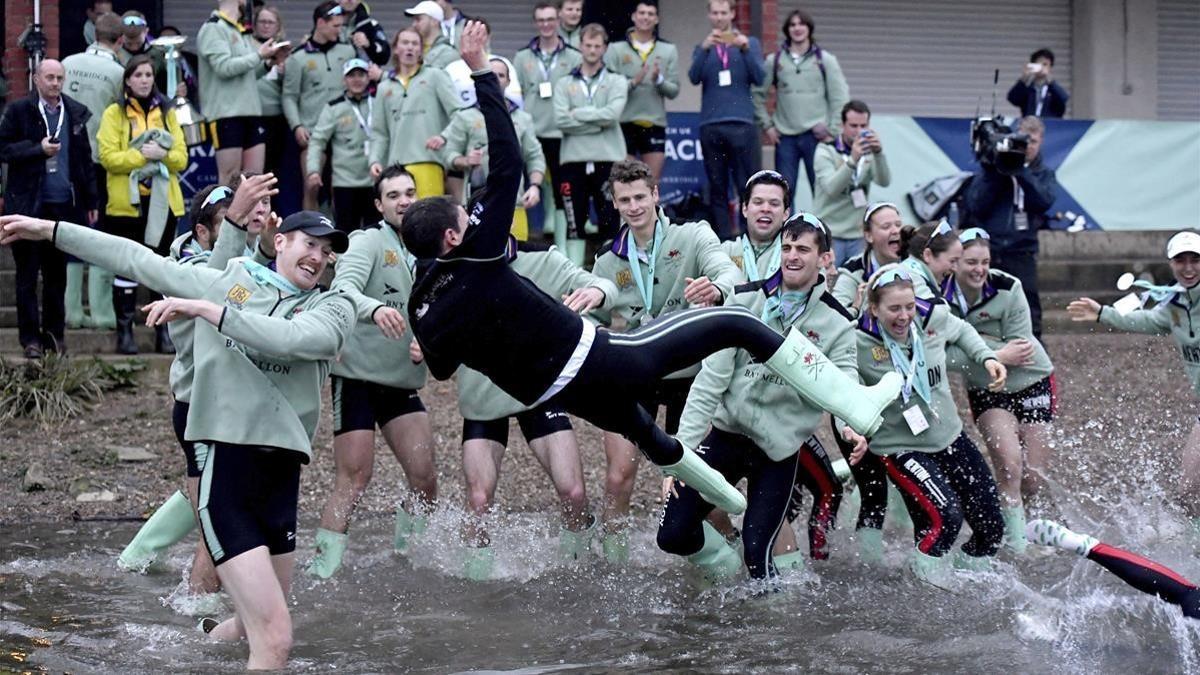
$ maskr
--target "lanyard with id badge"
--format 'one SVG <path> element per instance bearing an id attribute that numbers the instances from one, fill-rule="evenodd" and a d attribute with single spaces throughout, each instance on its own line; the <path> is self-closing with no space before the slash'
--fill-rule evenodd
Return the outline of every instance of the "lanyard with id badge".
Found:
<path id="1" fill-rule="evenodd" d="M 364 133 L 366 137 L 363 142 L 363 152 L 365 157 L 370 158 L 370 140 L 371 128 L 373 117 L 373 103 L 374 99 L 371 95 L 366 97 L 367 107 L 367 116 L 364 118 L 354 101 L 350 101 L 350 106 L 352 111 L 357 119 L 358 124 Z"/>
<path id="2" fill-rule="evenodd" d="M 39 109 L 48 133 L 52 142 L 56 143 L 62 143 L 59 137 L 66 115 L 65 104 L 60 102 L 58 109 L 57 125 L 52 134 L 50 131 L 50 125 L 47 113 L 47 109 L 44 103 L 39 102 Z M 47 157 L 45 166 L 47 173 L 56 173 L 58 170 L 58 154 L 53 156 Z"/>
<path id="3" fill-rule="evenodd" d="M 538 94 L 540 99 L 550 99 L 553 95 L 553 88 L 552 75 L 559 58 L 559 51 L 557 51 L 548 59 L 544 58 L 539 52 L 537 55 L 542 74 L 545 81 L 538 84 Z"/>
<path id="4" fill-rule="evenodd" d="M 640 264 L 639 253 L 632 230 L 627 233 L 627 243 L 628 257 L 631 273 L 643 303 L 643 310 L 639 324 L 642 328 L 650 324 L 655 318 L 652 313 L 654 279 L 657 255 L 662 246 L 663 236 L 663 228 L 656 222 L 652 247 L 646 251 L 646 269 L 644 277 Z"/>
<path id="5" fill-rule="evenodd" d="M 716 44 L 715 48 L 722 65 L 722 69 L 718 74 L 718 86 L 725 87 L 732 85 L 732 74 L 729 65 L 730 60 L 728 46 L 721 44 Z"/>
<path id="6" fill-rule="evenodd" d="M 919 397 L 925 401 L 936 421 L 939 417 L 932 403 L 931 389 L 925 374 L 926 366 L 926 357 L 923 342 L 915 323 L 910 325 L 910 338 L 912 345 L 912 358 L 907 357 L 904 348 L 887 333 L 886 329 L 881 329 L 880 333 L 889 352 L 893 366 L 905 379 L 901 392 L 904 404 L 908 405 L 915 388 Z M 903 416 L 914 436 L 919 435 L 931 427 L 917 401 L 911 406 L 904 410 Z"/>

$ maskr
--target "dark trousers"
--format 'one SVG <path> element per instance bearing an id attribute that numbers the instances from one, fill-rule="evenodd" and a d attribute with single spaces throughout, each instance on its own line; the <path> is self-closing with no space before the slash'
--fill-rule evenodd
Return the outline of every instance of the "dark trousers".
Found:
<path id="1" fill-rule="evenodd" d="M 999 251 L 993 247 L 991 265 L 996 268 L 1008 273 L 1019 279 L 1029 305 L 1034 337 L 1041 338 L 1042 319 L 1042 311 L 1038 289 L 1037 255 L 1035 251 L 1014 252 L 1010 253 Z"/>
<path id="2" fill-rule="evenodd" d="M 869 528 L 883 529 L 888 504 L 887 477 L 885 468 L 879 456 L 868 451 L 857 464 L 851 464 L 850 468 L 860 495 L 860 509 L 855 529 Z M 844 458 L 849 461 L 854 448 L 853 444 L 844 440 L 831 419 L 830 423 L 834 438 Z"/>
<path id="3" fill-rule="evenodd" d="M 64 300 L 66 283 L 66 256 L 49 241 L 18 241 L 13 243 L 12 248 L 16 268 L 15 283 L 19 339 L 22 347 L 43 344 L 43 333 L 48 334 L 61 344 L 64 338 L 65 324 Z M 50 220 L 83 221 L 82 214 L 70 204 L 44 203 L 36 216 Z M 37 295 L 37 284 L 40 273 L 42 284 L 42 303 L 39 309 Z"/>
<path id="4" fill-rule="evenodd" d="M 374 189 L 369 187 L 350 188 L 346 187 L 333 187 L 334 220 L 335 225 L 339 230 L 348 233 L 356 230 L 375 226 L 381 219 L 380 213 L 375 209 L 374 200 Z"/>
<path id="5" fill-rule="evenodd" d="M 106 216 L 106 223 L 108 233 L 146 245 L 144 239 L 147 221 L 147 215 L 144 210 L 138 217 L 118 216 Z M 152 246 L 147 246 L 163 257 L 169 253 L 170 246 L 175 236 L 177 221 L 176 216 L 168 209 L 166 222 L 159 242 Z M 116 278 L 130 284 L 137 285 L 134 281 L 121 277 Z"/>
<path id="6" fill-rule="evenodd" d="M 719 122 L 701 126 L 700 135 L 705 171 L 708 187 L 708 203 L 712 211 L 713 227 L 722 240 L 734 239 L 741 229 L 740 222 L 731 218 L 728 204 L 731 179 L 736 195 L 740 195 L 749 177 L 761 168 L 761 159 L 757 127 L 749 122 Z"/>
<path id="7" fill-rule="evenodd" d="M 555 207 L 560 210 L 564 208 L 563 200 L 558 188 L 561 176 L 561 165 L 560 161 L 561 143 L 561 138 L 542 138 L 537 138 L 540 143 L 545 157 L 548 175 L 553 188 Z"/>
<path id="8" fill-rule="evenodd" d="M 589 206 L 594 204 L 598 217 L 597 227 L 598 231 L 594 238 L 601 242 L 615 237 L 620 224 L 620 217 L 605 191 L 605 185 L 609 177 L 613 162 L 572 162 L 561 165 L 559 177 L 556 181 L 566 214 L 568 237 L 575 239 L 585 239 L 584 226 L 589 216 Z"/>
<path id="9" fill-rule="evenodd" d="M 775 151 L 775 168 L 786 179 L 794 194 L 798 191 L 797 183 L 799 172 L 799 163 L 803 161 L 810 191 L 815 183 L 814 162 L 815 151 L 819 143 L 811 130 L 798 135 L 781 135 Z"/>

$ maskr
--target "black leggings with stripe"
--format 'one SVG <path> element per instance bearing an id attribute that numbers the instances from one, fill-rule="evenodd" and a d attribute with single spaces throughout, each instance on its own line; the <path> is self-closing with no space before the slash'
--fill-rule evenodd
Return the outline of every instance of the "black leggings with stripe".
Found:
<path id="1" fill-rule="evenodd" d="M 712 353 L 727 348 L 743 348 L 760 362 L 768 360 L 783 345 L 783 337 L 750 312 L 741 308 L 719 307 L 679 311 L 632 332 L 621 334 L 598 330 L 590 351 L 579 371 L 566 387 L 549 401 L 604 430 L 623 435 L 638 447 L 649 460 L 660 466 L 677 463 L 683 454 L 679 443 L 655 424 L 654 418 L 637 402 L 649 397 L 664 376 L 699 362 Z"/>
<path id="2" fill-rule="evenodd" d="M 792 507 L 788 515 L 788 521 L 796 521 L 803 503 L 802 493 L 805 488 L 812 496 L 813 501 L 808 522 L 808 532 L 811 558 L 823 560 L 828 558 L 827 533 L 834 526 L 843 495 L 842 485 L 834 471 L 825 448 L 815 436 L 811 436 L 801 447 L 798 454 L 800 469 L 797 473 L 793 489 Z"/>
<path id="3" fill-rule="evenodd" d="M 904 499 L 912 519 L 917 548 L 923 553 L 936 557 L 946 554 L 955 542 L 964 521 L 971 527 L 972 535 L 962 547 L 964 553 L 974 557 L 992 556 L 999 550 L 1004 530 L 997 489 L 991 472 L 978 449 L 963 432 L 949 447 L 936 453 L 908 452 L 880 458 L 887 474 Z"/>
<path id="4" fill-rule="evenodd" d="M 887 473 L 879 456 L 868 451 L 857 464 L 850 464 L 850 469 L 853 476 L 860 499 L 860 508 L 855 529 L 871 528 L 883 529 L 888 504 Z M 844 458 L 849 462 L 855 445 L 842 438 L 831 417 L 830 422 L 834 438 Z"/>
<path id="5" fill-rule="evenodd" d="M 1133 587 L 1145 593 L 1155 595 L 1172 604 L 1179 605 L 1187 618 L 1200 618 L 1200 588 L 1169 568 L 1131 552 L 1101 543 L 1088 552 L 1087 557 L 1105 568 Z"/>
<path id="6" fill-rule="evenodd" d="M 763 578 L 776 575 L 771 551 L 778 534 L 796 508 L 792 501 L 796 494 L 793 488 L 802 470 L 798 452 L 780 461 L 772 461 L 750 438 L 714 427 L 699 447 L 705 461 L 733 483 L 745 478 L 747 482 L 747 507 L 742 526 L 742 538 L 745 564 L 752 578 Z M 703 522 L 714 507 L 706 501 L 692 488 L 677 482 L 665 505 L 657 537 L 658 546 L 666 552 L 683 556 L 691 555 L 700 551 L 704 543 Z"/>

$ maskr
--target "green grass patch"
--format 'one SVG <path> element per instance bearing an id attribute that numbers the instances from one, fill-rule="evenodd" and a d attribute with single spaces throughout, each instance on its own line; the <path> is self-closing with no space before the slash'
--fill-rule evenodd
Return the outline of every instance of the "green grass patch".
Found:
<path id="1" fill-rule="evenodd" d="M 0 357 L 0 422 L 30 420 L 45 426 L 61 422 L 91 409 L 102 400 L 106 391 L 136 386 L 139 375 L 145 368 L 145 363 L 137 360 L 118 362 L 106 362 L 99 359 L 71 359 L 51 354 L 40 360 L 10 362 Z"/>

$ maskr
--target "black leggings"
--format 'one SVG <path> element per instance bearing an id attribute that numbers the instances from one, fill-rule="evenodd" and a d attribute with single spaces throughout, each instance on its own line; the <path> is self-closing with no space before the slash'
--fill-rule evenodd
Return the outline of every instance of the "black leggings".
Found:
<path id="1" fill-rule="evenodd" d="M 908 452 L 881 458 L 888 475 L 903 497 L 912 519 L 917 548 L 927 555 L 938 557 L 948 552 L 954 543 L 964 521 L 971 527 L 972 535 L 961 549 L 969 556 L 981 557 L 994 555 L 999 549 L 1004 532 L 997 488 L 989 468 L 975 445 L 963 432 L 949 447 L 936 453 Z"/>
<path id="2" fill-rule="evenodd" d="M 826 450 L 816 437 L 812 436 L 801 447 L 798 454 L 800 466 L 793 489 L 792 508 L 788 515 L 788 521 L 795 521 L 803 504 L 802 488 L 811 493 L 813 501 L 808 522 L 808 532 L 811 558 L 823 560 L 828 558 L 827 533 L 834 526 L 843 495 L 842 483 L 835 474 Z"/>
<path id="3" fill-rule="evenodd" d="M 802 470 L 798 452 L 778 462 L 772 460 L 747 437 L 718 429 L 714 427 L 702 443 L 705 461 L 733 483 L 746 477 L 748 496 L 742 531 L 745 564 L 752 578 L 763 578 L 777 574 L 772 559 L 772 548 L 780 530 L 787 522 L 789 513 L 793 510 L 794 486 Z M 675 492 L 667 500 L 657 537 L 658 547 L 669 553 L 685 556 L 699 552 L 704 544 L 703 521 L 714 507 L 689 486 L 675 483 Z"/>
<path id="4" fill-rule="evenodd" d="M 860 509 L 855 529 L 869 528 L 883 529 L 887 508 L 888 497 L 887 490 L 887 473 L 879 457 L 868 451 L 857 464 L 851 464 L 850 469 L 855 481 L 860 498 Z M 834 439 L 848 463 L 855 446 L 842 438 L 831 418 L 831 425 Z"/>
<path id="5" fill-rule="evenodd" d="M 639 448 L 651 462 L 661 466 L 677 463 L 683 454 L 678 442 L 656 425 L 654 417 L 637 402 L 646 398 L 664 376 L 699 362 L 712 353 L 727 348 L 745 348 L 759 362 L 767 361 L 783 344 L 783 337 L 750 312 L 741 308 L 721 307 L 679 311 L 630 333 L 616 334 L 598 330 L 590 352 L 575 377 L 551 400 L 560 407 L 604 430 L 623 435 Z"/>
<path id="6" fill-rule="evenodd" d="M 1125 550 L 1100 543 L 1093 548 L 1087 557 L 1108 570 L 1131 586 L 1145 593 L 1155 595 L 1168 602 L 1180 606 L 1185 617 L 1200 618 L 1200 590 L 1196 585 L 1165 566 Z"/>

